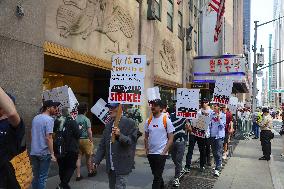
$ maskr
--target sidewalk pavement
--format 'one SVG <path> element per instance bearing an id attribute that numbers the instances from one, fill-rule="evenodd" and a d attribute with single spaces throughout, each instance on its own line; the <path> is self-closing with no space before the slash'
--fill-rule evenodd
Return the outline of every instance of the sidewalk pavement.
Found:
<path id="1" fill-rule="evenodd" d="M 151 189 L 153 177 L 151 171 L 150 166 L 147 159 L 142 150 L 142 146 L 138 146 L 138 150 L 135 159 L 136 164 L 135 165 L 135 170 L 129 175 L 127 189 Z M 71 180 L 70 185 L 72 189 L 108 189 L 108 177 L 105 171 L 105 161 L 104 159 L 98 169 L 98 173 L 95 177 L 89 178 L 87 176 L 87 172 L 86 167 L 81 168 L 81 172 L 84 179 L 79 182 L 75 182 L 75 173 Z M 166 163 L 164 172 L 163 177 L 166 183 L 172 179 L 174 175 L 174 165 L 171 159 L 168 159 Z M 47 189 L 55 189 L 59 183 L 59 179 L 58 174 L 49 178 L 47 182 Z M 197 145 L 195 151 L 194 149 L 193 161 L 197 160 L 199 156 Z M 58 166 L 53 166 L 53 169 L 58 169 Z M 183 165 L 185 165 L 185 161 L 184 163 Z"/>
<path id="2" fill-rule="evenodd" d="M 284 158 L 280 157 L 281 152 L 282 148 L 282 141 L 280 136 L 275 136 L 272 142 L 272 156 L 271 161 L 261 161 L 257 159 L 262 156 L 262 152 L 260 142 L 259 140 L 240 141 L 233 155 L 229 160 L 218 180 L 214 185 L 214 189 L 240 189 L 244 188 L 249 189 L 283 189 L 284 183 Z"/>

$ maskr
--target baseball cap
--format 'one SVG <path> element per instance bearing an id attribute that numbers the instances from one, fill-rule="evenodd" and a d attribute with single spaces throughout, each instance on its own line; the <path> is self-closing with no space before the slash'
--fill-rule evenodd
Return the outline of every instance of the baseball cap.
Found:
<path id="1" fill-rule="evenodd" d="M 119 105 L 119 103 L 109 103 L 105 106 L 111 109 L 112 108 L 113 109 L 118 107 Z"/>
<path id="2" fill-rule="evenodd" d="M 210 101 L 206 98 L 203 98 L 201 101 L 201 103 L 208 103 Z"/>
<path id="3" fill-rule="evenodd" d="M 46 108 L 51 107 L 57 107 L 62 103 L 58 102 L 54 102 L 53 100 L 47 100 L 43 102 L 43 107 L 48 107 Z"/>
<path id="4" fill-rule="evenodd" d="M 149 102 L 149 104 L 150 104 L 162 107 L 164 105 L 162 101 L 163 100 L 157 99 L 154 100 Z"/>
<path id="5" fill-rule="evenodd" d="M 263 108 L 262 111 L 264 113 L 269 113 L 269 109 L 267 108 Z"/>

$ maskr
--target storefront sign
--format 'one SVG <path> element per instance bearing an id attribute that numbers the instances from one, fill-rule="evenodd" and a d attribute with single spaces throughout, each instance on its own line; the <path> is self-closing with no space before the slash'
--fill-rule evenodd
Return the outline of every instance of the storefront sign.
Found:
<path id="1" fill-rule="evenodd" d="M 187 83 L 187 88 L 194 89 L 209 89 L 209 83 Z"/>
<path id="2" fill-rule="evenodd" d="M 144 92 L 144 79 L 145 75 L 146 55 L 115 55 L 112 59 L 112 67 L 109 92 L 109 97 L 108 102 L 113 103 L 131 104 L 136 105 L 141 105 L 143 100 Z"/>
<path id="3" fill-rule="evenodd" d="M 216 80 L 214 92 L 213 97 L 213 101 L 214 103 L 225 104 L 225 105 L 229 104 L 229 100 L 232 92 L 233 82 L 233 81 L 229 79 L 228 80 L 221 78 L 223 79 L 218 79 Z"/>
<path id="4" fill-rule="evenodd" d="M 110 113 L 109 112 L 109 108 L 105 106 L 108 104 L 102 99 L 99 99 L 96 103 L 91 109 L 91 112 L 97 116 L 104 124 L 106 124 L 111 121 Z"/>
<path id="5" fill-rule="evenodd" d="M 61 113 L 62 109 L 63 108 L 68 108 L 69 112 L 74 119 L 78 116 L 77 107 L 79 104 L 71 88 L 65 85 L 65 86 L 60 87 L 49 90 L 43 92 L 43 99 L 44 101 L 48 100 L 52 100 L 55 102 L 59 102 L 62 104 L 59 106 L 59 110 Z"/>
<path id="6" fill-rule="evenodd" d="M 196 57 L 194 60 L 194 64 L 193 69 L 194 75 L 207 74 L 217 74 L 221 73 L 225 74 L 232 73 L 244 73 L 246 72 L 245 63 L 245 58 L 240 56 L 234 55 L 226 55 L 218 57 L 212 56 Z"/>
<path id="7" fill-rule="evenodd" d="M 178 88 L 177 90 L 177 94 L 176 113 L 177 117 L 182 118 L 186 118 L 190 119 L 192 118 L 196 118 L 198 109 L 199 109 L 199 94 L 200 90 L 198 89 L 194 89 Z"/>

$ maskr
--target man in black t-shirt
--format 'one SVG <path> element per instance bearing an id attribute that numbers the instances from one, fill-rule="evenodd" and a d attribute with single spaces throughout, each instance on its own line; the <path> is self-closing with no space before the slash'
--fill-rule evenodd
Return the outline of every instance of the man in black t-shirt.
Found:
<path id="1" fill-rule="evenodd" d="M 25 129 L 24 124 L 16 110 L 14 103 L 15 103 L 15 98 L 10 95 L 5 93 L 3 89 L 0 86 L 0 179 L 0 189 L 21 189 L 15 177 L 14 173 L 14 169 L 9 161 L 15 156 L 19 154 L 23 150 L 21 144 L 25 133 Z"/>

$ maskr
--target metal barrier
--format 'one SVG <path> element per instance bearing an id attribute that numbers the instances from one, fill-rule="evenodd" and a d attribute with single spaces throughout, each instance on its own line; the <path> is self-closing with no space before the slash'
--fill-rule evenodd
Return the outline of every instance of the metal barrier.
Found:
<path id="1" fill-rule="evenodd" d="M 235 137 L 241 140 L 248 140 L 252 139 L 250 137 L 252 134 L 252 120 L 248 119 L 238 119 L 237 122 L 238 124 L 237 129 L 237 133 Z"/>

